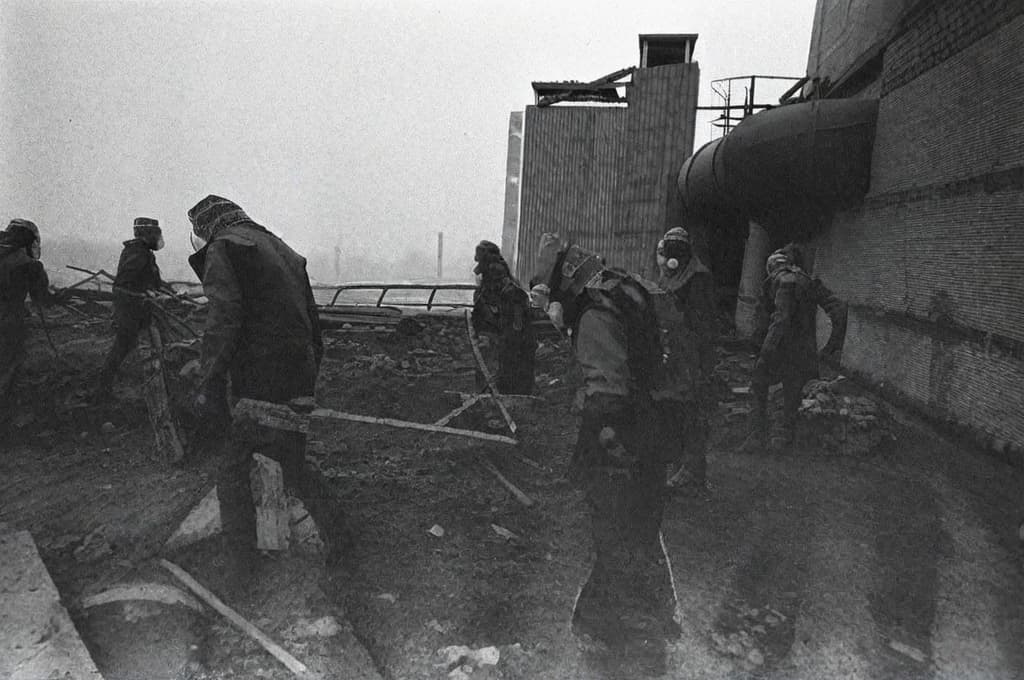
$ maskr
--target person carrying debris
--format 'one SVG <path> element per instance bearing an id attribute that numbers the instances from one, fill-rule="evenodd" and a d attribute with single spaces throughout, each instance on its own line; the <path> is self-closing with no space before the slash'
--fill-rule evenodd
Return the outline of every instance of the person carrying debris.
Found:
<path id="1" fill-rule="evenodd" d="M 226 430 L 229 422 L 228 381 L 230 376 L 231 397 L 281 403 L 313 396 L 323 351 L 320 323 L 304 259 L 277 236 L 251 220 L 238 204 L 211 194 L 190 209 L 188 215 L 201 248 L 188 261 L 200 279 L 209 305 L 202 343 L 198 385 L 193 408 L 211 433 Z M 306 434 L 260 426 L 232 428 L 228 460 L 218 479 L 225 548 L 240 579 L 251 575 L 255 535 L 254 506 L 248 483 L 253 452 L 261 453 L 281 463 L 286 491 L 302 499 L 320 530 L 331 560 L 338 558 L 345 529 L 344 516 L 332 499 L 326 480 L 305 465 Z"/>
<path id="2" fill-rule="evenodd" d="M 474 304 L 471 317 L 475 331 L 494 333 L 498 336 L 498 370 L 495 380 L 498 392 L 513 394 L 532 394 L 534 387 L 534 369 L 537 344 L 529 315 L 529 296 L 514 279 L 496 244 L 485 240 L 476 245 L 474 273 L 477 277 L 478 287 L 474 294 Z"/>
<path id="3" fill-rule="evenodd" d="M 26 318 L 30 315 L 24 303 L 29 295 L 37 305 L 51 305 L 60 300 L 62 296 L 51 292 L 46 271 L 41 261 L 41 241 L 39 229 L 32 221 L 14 218 L 0 235 L 0 404 L 4 401 L 19 368 L 25 357 L 25 344 L 28 334 Z"/>
<path id="4" fill-rule="evenodd" d="M 678 460 L 669 465 L 668 484 L 677 488 L 706 489 L 706 454 L 709 432 L 709 420 L 715 403 L 711 387 L 715 363 L 714 346 L 714 284 L 710 271 L 693 251 L 690 235 L 680 226 L 667 231 L 657 245 L 656 258 L 660 274 L 657 287 L 665 294 L 653 296 L 663 331 L 663 345 L 665 364 L 663 385 L 652 394 L 657 407 L 666 410 L 666 422 L 677 428 L 672 440 L 679 445 Z"/>
<path id="5" fill-rule="evenodd" d="M 120 366 L 128 355 L 137 345 L 140 333 L 148 329 L 152 321 L 152 312 L 147 295 L 164 287 L 154 253 L 164 247 L 164 241 L 158 220 L 146 217 L 136 217 L 133 226 L 134 238 L 124 242 L 113 286 L 115 340 L 107 356 L 100 375 L 96 392 L 96 399 L 106 400 L 112 396 L 113 385 Z"/>
<path id="6" fill-rule="evenodd" d="M 623 270 L 606 268 L 599 255 L 562 241 L 556 233 L 541 236 L 537 275 L 532 281 L 534 298 L 558 327 L 570 329 L 576 359 L 582 371 L 582 420 L 570 469 L 570 477 L 582 486 L 591 510 L 596 561 L 576 603 L 573 619 L 574 630 L 610 644 L 676 635 L 674 590 L 660 538 L 660 528 L 665 500 L 664 465 L 676 454 L 665 446 L 669 430 L 662 410 L 653 408 L 651 393 L 662 367 L 660 332 L 650 296 L 641 282 Z"/>
<path id="7" fill-rule="evenodd" d="M 768 324 L 753 371 L 751 386 L 755 401 L 751 434 L 742 448 L 750 452 L 764 450 L 767 439 L 768 451 L 782 452 L 794 443 L 802 390 L 807 381 L 818 377 L 819 359 L 833 357 L 841 351 L 846 329 L 847 309 L 819 279 L 810 277 L 804 270 L 803 254 L 799 246 L 791 243 L 771 254 L 766 261 L 767 277 L 763 285 L 761 302 L 767 314 Z M 783 384 L 783 407 L 781 417 L 772 426 L 769 434 L 768 400 L 770 384 L 779 382 Z M 831 335 L 819 355 L 816 344 L 816 318 L 817 306 L 825 311 L 831 321 Z"/>

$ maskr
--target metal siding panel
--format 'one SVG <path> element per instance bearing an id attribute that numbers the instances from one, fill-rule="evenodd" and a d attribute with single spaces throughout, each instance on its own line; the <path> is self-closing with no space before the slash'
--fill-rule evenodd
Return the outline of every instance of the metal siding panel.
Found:
<path id="1" fill-rule="evenodd" d="M 674 176 L 692 148 L 697 82 L 697 66 L 680 64 L 636 71 L 628 107 L 527 107 L 524 137 L 518 275 L 525 280 L 532 275 L 540 233 L 555 230 L 604 255 L 608 263 L 652 276 L 652 251 L 665 226 L 668 191 L 674 191 Z"/>

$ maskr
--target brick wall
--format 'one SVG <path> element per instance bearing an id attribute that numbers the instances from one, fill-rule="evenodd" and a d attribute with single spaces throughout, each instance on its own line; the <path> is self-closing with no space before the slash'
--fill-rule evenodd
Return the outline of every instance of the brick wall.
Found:
<path id="1" fill-rule="evenodd" d="M 886 70 L 882 93 L 888 93 L 901 87 L 923 73 L 927 72 L 951 56 L 959 53 L 978 40 L 1001 27 L 1024 12 L 1024 4 L 1019 0 L 937 0 L 920 3 L 919 8 L 903 22 L 907 29 L 887 46 L 885 56 Z"/>
<path id="2" fill-rule="evenodd" d="M 843 360 L 845 368 L 891 390 L 932 415 L 967 427 L 994 448 L 1012 452 L 1020 463 L 1024 458 L 1024 337 L 1024 87 L 1024 3 L 980 0 L 977 4 L 941 1 L 922 4 L 886 51 L 869 195 L 858 209 L 838 214 L 828 229 L 813 241 L 816 273 L 853 306 Z"/>

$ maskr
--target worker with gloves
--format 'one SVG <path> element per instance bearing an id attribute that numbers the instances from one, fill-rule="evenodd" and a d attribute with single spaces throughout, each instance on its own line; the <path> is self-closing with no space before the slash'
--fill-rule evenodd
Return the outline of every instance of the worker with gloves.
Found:
<path id="1" fill-rule="evenodd" d="M 715 361 L 714 348 L 714 284 L 710 271 L 693 251 L 689 233 L 680 226 L 666 232 L 657 245 L 656 258 L 660 274 L 654 299 L 663 334 L 664 377 L 653 395 L 656 406 L 669 412 L 665 419 L 677 429 L 671 439 L 678 447 L 678 458 L 669 465 L 667 481 L 671 487 L 703 491 L 706 487 L 706 459 L 710 418 L 716 405 L 712 388 Z"/>
<path id="2" fill-rule="evenodd" d="M 592 513 L 592 530 L 596 561 L 576 603 L 573 619 L 575 632 L 609 643 L 663 638 L 677 634 L 674 591 L 659 534 L 665 499 L 664 471 L 666 462 L 676 453 L 665 444 L 667 430 L 662 411 L 652 408 L 651 393 L 662 365 L 660 332 L 650 296 L 641 282 L 622 270 L 606 268 L 598 255 L 549 233 L 541 236 L 537 274 L 531 282 L 536 302 L 545 308 L 554 325 L 570 331 L 576 359 L 582 372 L 582 420 L 569 474 L 582 486 Z"/>
<path id="3" fill-rule="evenodd" d="M 495 379 L 498 392 L 512 394 L 532 394 L 534 387 L 534 369 L 537 344 L 529 315 L 530 300 L 528 295 L 513 277 L 497 245 L 485 240 L 476 245 L 474 274 L 477 278 L 477 289 L 474 293 L 474 302 L 471 319 L 475 330 L 479 333 L 494 333 L 498 339 L 498 368 Z"/>
<path id="4" fill-rule="evenodd" d="M 133 226 L 134 238 L 124 242 L 113 286 L 115 339 L 103 366 L 95 396 L 101 400 L 109 399 L 112 395 L 113 384 L 120 366 L 129 353 L 137 346 L 140 333 L 148 329 L 152 321 L 151 305 L 146 296 L 165 287 L 156 261 L 155 252 L 163 248 L 164 241 L 158 220 L 146 217 L 136 217 Z"/>
<path id="5" fill-rule="evenodd" d="M 762 302 L 769 323 L 753 371 L 751 386 L 755 401 L 750 435 L 741 447 L 748 452 L 764 450 L 766 443 L 769 452 L 782 452 L 795 442 L 797 417 L 804 385 L 810 380 L 818 377 L 820 358 L 834 358 L 841 350 L 846 328 L 847 309 L 819 279 L 810 277 L 804 269 L 803 254 L 798 245 L 792 243 L 770 254 L 766 262 L 766 278 L 763 285 Z M 769 428 L 768 401 L 770 384 L 782 382 L 783 400 L 782 415 Z M 819 355 L 816 343 L 816 315 L 818 306 L 825 311 L 831 322 L 831 335 Z"/>
<path id="6" fill-rule="evenodd" d="M 306 268 L 306 260 L 273 233 L 250 219 L 240 206 L 227 199 L 210 194 L 187 212 L 200 248 L 188 261 L 202 282 L 208 305 L 194 410 L 205 423 L 207 434 L 226 430 L 229 423 L 228 377 L 233 397 L 280 403 L 313 396 L 323 350 L 319 319 Z M 230 461 L 218 480 L 226 552 L 238 579 L 249 578 L 255 549 L 255 517 L 249 483 L 253 452 L 259 452 L 281 463 L 286 491 L 302 499 L 317 525 L 327 547 L 329 560 L 336 559 L 346 539 L 344 516 L 323 476 L 305 464 L 306 434 L 256 426 L 231 429 Z"/>
<path id="7" fill-rule="evenodd" d="M 25 357 L 25 344 L 28 334 L 26 298 L 30 297 L 38 305 L 52 305 L 64 296 L 60 293 L 55 294 L 50 291 L 47 273 L 41 261 L 41 239 L 39 229 L 32 221 L 14 218 L 0 235 L 0 405 L 6 400 L 17 373 Z"/>

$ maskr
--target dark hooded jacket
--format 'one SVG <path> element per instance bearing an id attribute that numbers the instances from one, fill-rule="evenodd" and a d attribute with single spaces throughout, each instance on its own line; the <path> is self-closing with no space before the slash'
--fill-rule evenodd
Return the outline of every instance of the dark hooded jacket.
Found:
<path id="1" fill-rule="evenodd" d="M 659 435 L 659 428 L 650 421 L 652 396 L 661 368 L 660 333 L 651 298 L 644 286 L 633 277 L 619 270 L 604 269 L 598 280 L 589 285 L 569 309 L 574 309 L 573 318 L 565 318 L 572 325 L 574 350 L 582 373 L 583 415 L 575 462 L 584 466 L 600 464 L 609 449 L 599 442 L 599 433 L 606 426 L 618 432 L 618 439 L 631 455 L 638 457 L 655 453 L 654 447 L 649 445 L 649 438 Z"/>
<path id="2" fill-rule="evenodd" d="M 33 300 L 39 303 L 50 302 L 49 280 L 42 262 L 31 257 L 23 246 L 0 243 L 0 322 L 22 324 L 27 313 L 25 302 L 27 296 L 31 296 Z"/>
<path id="3" fill-rule="evenodd" d="M 150 312 L 144 298 L 146 291 L 159 289 L 163 284 L 154 252 L 143 239 L 133 239 L 124 242 L 114 282 L 115 322 L 120 324 L 124 315 L 134 320 L 145 320 L 149 318 Z"/>
<path id="4" fill-rule="evenodd" d="M 709 393 L 708 386 L 715 366 L 714 343 L 714 300 L 713 279 L 707 267 L 694 255 L 690 259 L 686 267 L 670 276 L 661 276 L 657 287 L 664 293 L 653 295 L 663 333 L 663 344 L 665 356 L 665 377 L 655 397 L 689 401 L 701 400 Z"/>
<path id="5" fill-rule="evenodd" d="M 204 248 L 188 259 L 201 280 L 209 303 L 202 352 L 202 388 L 209 398 L 223 400 L 226 378 L 230 373 L 234 397 L 283 402 L 296 397 L 313 395 L 319 365 L 323 352 L 321 332 L 316 306 L 306 269 L 306 261 L 279 238 L 262 227 L 246 219 L 231 223 L 216 233 Z"/>
<path id="6" fill-rule="evenodd" d="M 821 307 L 830 318 L 832 333 L 822 353 L 827 354 L 840 349 L 845 335 L 847 315 L 846 306 L 818 279 L 813 279 L 798 266 L 786 266 L 765 280 L 762 293 L 762 302 L 769 322 L 760 351 L 761 359 L 784 371 L 798 371 L 809 376 L 818 375 L 818 357 L 816 333 L 816 321 L 817 307 Z"/>

